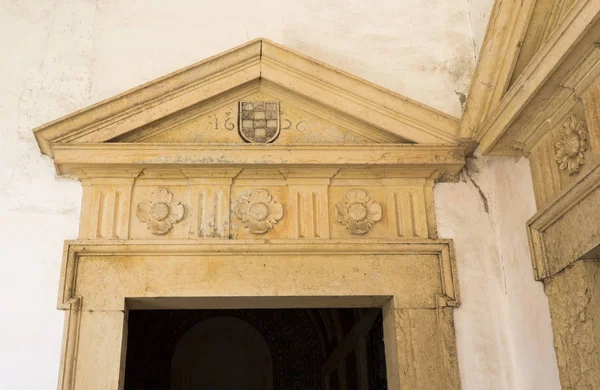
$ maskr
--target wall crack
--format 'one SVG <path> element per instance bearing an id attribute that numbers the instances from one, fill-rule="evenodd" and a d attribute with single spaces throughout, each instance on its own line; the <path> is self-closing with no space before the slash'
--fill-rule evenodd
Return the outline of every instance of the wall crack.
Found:
<path id="1" fill-rule="evenodd" d="M 471 172 L 470 166 L 473 166 L 472 159 L 468 159 L 463 170 L 464 175 L 473 185 L 477 190 L 482 201 L 485 212 L 489 215 L 489 203 L 488 199 L 485 194 L 481 188 L 473 178 Z M 474 171 L 476 172 L 478 171 L 475 167 Z"/>

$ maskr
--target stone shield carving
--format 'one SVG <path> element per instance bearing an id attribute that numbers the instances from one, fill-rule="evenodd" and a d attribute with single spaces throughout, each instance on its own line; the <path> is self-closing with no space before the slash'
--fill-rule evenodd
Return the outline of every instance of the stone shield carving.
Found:
<path id="1" fill-rule="evenodd" d="M 278 202 L 274 200 L 267 190 L 261 189 L 243 193 L 235 206 L 235 213 L 237 217 L 242 223 L 244 227 L 252 233 L 257 234 L 263 234 L 269 231 L 283 216 L 283 206 Z"/>
<path id="2" fill-rule="evenodd" d="M 556 153 L 555 158 L 561 170 L 568 170 L 569 174 L 573 175 L 579 172 L 580 167 L 584 161 L 584 153 L 587 148 L 587 141 L 586 130 L 583 124 L 572 114 L 569 119 L 566 120 L 561 131 L 562 139 L 556 143 Z"/>
<path id="3" fill-rule="evenodd" d="M 354 189 L 347 192 L 346 197 L 335 205 L 336 220 L 345 226 L 348 231 L 352 234 L 362 235 L 368 233 L 371 227 L 382 218 L 382 208 L 380 203 L 372 201 L 366 191 L 359 189 Z"/>
<path id="4" fill-rule="evenodd" d="M 280 132 L 279 107 L 279 102 L 251 101 L 243 101 L 239 103 L 239 134 L 246 142 L 253 143 L 268 143 L 272 142 L 278 137 Z"/>
<path id="5" fill-rule="evenodd" d="M 163 235 L 169 232 L 174 224 L 180 221 L 184 216 L 184 206 L 178 202 L 173 202 L 173 197 L 172 193 L 165 189 L 161 188 L 152 193 L 150 199 L 139 203 L 136 215 L 139 221 L 146 223 L 148 228 L 152 234 L 159 235 Z"/>

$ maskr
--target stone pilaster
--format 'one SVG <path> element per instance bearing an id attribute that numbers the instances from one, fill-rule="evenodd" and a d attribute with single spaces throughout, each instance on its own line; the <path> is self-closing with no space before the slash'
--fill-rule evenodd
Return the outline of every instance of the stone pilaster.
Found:
<path id="1" fill-rule="evenodd" d="M 579 260 L 561 272 L 544 280 L 545 291 L 549 299 L 554 337 L 561 383 L 563 389 L 600 389 L 600 260 Z"/>
<path id="2" fill-rule="evenodd" d="M 599 134 L 600 124 L 600 84 L 595 84 L 586 92 L 581 94 L 580 99 L 556 126 L 545 134 L 531 151 L 532 171 L 539 211 L 528 223 L 535 275 L 544 285 L 550 308 L 555 347 L 562 389 L 600 389 L 600 257 L 598 249 L 600 245 L 600 150 Z"/>

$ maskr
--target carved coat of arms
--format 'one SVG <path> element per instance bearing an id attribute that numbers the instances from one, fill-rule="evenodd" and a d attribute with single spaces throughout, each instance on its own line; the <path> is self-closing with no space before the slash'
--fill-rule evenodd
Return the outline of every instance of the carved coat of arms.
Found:
<path id="1" fill-rule="evenodd" d="M 246 142 L 255 143 L 269 143 L 274 141 L 279 135 L 280 131 L 279 108 L 279 102 L 251 101 L 241 101 L 239 104 L 239 134 Z"/>

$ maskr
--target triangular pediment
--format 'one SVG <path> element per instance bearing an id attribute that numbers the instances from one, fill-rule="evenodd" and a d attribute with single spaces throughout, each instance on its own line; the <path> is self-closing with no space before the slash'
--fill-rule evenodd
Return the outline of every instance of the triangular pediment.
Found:
<path id="1" fill-rule="evenodd" d="M 240 101 L 275 102 L 279 104 L 278 131 L 277 144 L 422 144 L 455 145 L 458 128 L 457 119 L 264 39 L 258 39 L 99 103 L 34 130 L 40 147 L 44 153 L 53 156 L 53 145 L 113 143 L 200 143 L 229 144 L 246 142 L 238 135 L 241 125 L 239 107 Z"/>

